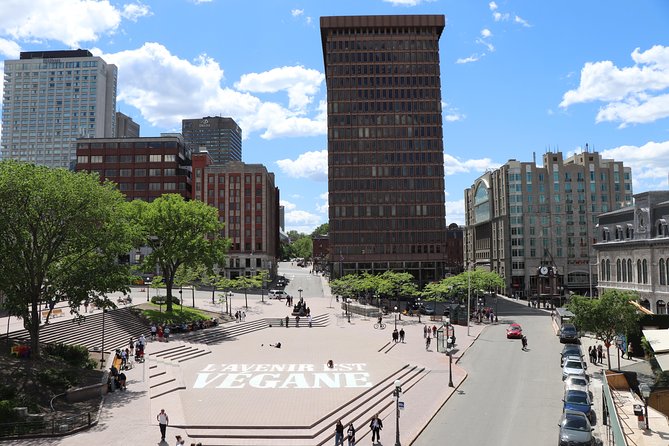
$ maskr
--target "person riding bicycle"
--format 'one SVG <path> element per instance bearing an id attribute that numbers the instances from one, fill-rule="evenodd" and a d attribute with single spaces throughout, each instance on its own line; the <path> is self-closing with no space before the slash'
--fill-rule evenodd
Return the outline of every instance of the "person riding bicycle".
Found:
<path id="1" fill-rule="evenodd" d="M 381 314 L 378 318 L 378 323 L 379 325 L 382 324 L 382 318 Z"/>

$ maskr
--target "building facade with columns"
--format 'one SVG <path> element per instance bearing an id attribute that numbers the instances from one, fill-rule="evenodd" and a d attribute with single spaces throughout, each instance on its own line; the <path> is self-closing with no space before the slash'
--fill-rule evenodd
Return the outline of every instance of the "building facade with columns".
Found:
<path id="1" fill-rule="evenodd" d="M 597 256 L 597 263 L 599 274 L 598 289 L 600 293 L 612 289 L 636 291 L 639 295 L 639 303 L 647 309 L 657 314 L 667 314 L 667 305 L 669 301 L 669 212 L 669 191 L 650 191 L 634 195 L 634 205 L 600 215 L 597 230 L 597 242 L 594 246 Z"/>

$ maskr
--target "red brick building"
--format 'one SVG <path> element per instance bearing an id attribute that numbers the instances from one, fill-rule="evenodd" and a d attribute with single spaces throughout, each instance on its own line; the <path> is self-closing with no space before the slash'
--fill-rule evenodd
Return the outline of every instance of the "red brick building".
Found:
<path id="1" fill-rule="evenodd" d="M 193 188 L 193 199 L 200 200 L 218 209 L 220 221 L 225 222 L 225 236 L 232 241 L 225 267 L 220 273 L 232 278 L 241 275 L 253 275 L 262 270 L 268 270 L 271 276 L 275 276 L 279 251 L 279 191 L 275 184 L 274 174 L 268 171 L 263 164 L 247 164 L 240 161 L 231 161 L 224 164 L 214 164 L 207 151 L 192 152 Z"/>
<path id="2" fill-rule="evenodd" d="M 118 185 L 119 190 L 125 194 L 128 200 L 138 199 L 150 202 L 165 193 L 178 193 L 186 199 L 191 199 L 190 166 L 190 154 L 186 148 L 180 135 L 167 135 L 159 137 L 122 138 L 77 138 L 76 147 L 77 162 L 75 171 L 86 171 L 99 173 L 101 180 L 106 179 L 112 181 Z"/>

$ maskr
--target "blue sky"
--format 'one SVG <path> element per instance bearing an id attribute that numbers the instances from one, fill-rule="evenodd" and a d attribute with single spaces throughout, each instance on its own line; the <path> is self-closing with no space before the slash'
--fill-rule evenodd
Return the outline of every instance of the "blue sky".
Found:
<path id="1" fill-rule="evenodd" d="M 264 164 L 274 173 L 286 211 L 286 229 L 308 232 L 327 220 L 326 93 L 318 17 L 328 15 L 445 14 L 447 22 L 440 44 L 446 180 L 447 223 L 464 223 L 463 190 L 487 169 L 494 168 L 511 159 L 530 161 L 551 149 L 570 154 L 581 151 L 587 143 L 608 158 L 620 159 L 633 168 L 634 192 L 669 188 L 669 2 L 662 0 L 621 1 L 545 0 L 476 1 L 472 0 L 299 0 L 149 0 L 141 1 L 86 0 L 0 0 L 0 59 L 17 59 L 20 51 L 86 48 L 119 67 L 118 108 L 141 124 L 141 136 L 155 136 L 163 132 L 181 131 L 181 119 L 213 115 L 232 116 L 244 129 L 243 161 Z"/>

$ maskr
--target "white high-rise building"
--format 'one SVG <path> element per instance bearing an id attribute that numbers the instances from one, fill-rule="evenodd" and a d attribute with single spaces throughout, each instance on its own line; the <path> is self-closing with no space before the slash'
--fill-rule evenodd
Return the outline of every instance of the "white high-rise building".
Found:
<path id="1" fill-rule="evenodd" d="M 117 81 L 117 66 L 107 63 L 99 57 L 95 57 L 87 50 L 20 52 L 20 60 L 8 60 L 3 63 L 5 72 L 2 117 L 2 135 L 0 149 L 0 157 L 54 167 L 72 168 L 76 158 L 76 138 L 114 137 Z"/>

